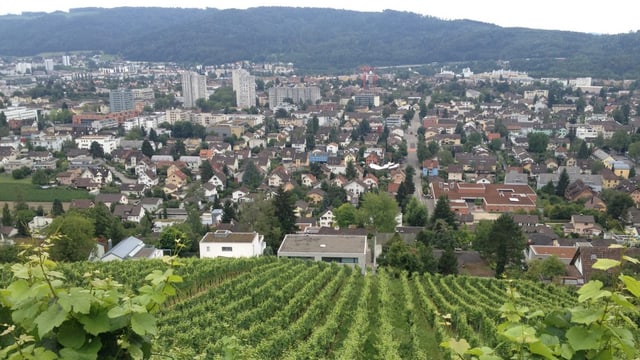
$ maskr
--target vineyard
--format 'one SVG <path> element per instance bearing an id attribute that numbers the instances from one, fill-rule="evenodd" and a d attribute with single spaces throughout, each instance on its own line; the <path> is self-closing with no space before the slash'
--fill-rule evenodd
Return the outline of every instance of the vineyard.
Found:
<path id="1" fill-rule="evenodd" d="M 170 355 L 176 358 L 193 358 L 200 353 L 205 358 L 215 358 L 232 349 L 239 359 L 450 359 L 446 350 L 438 345 L 449 336 L 464 337 L 473 345 L 496 346 L 496 323 L 500 321 L 499 309 L 507 297 L 507 287 L 515 287 L 521 295 L 523 304 L 543 311 L 573 305 L 575 299 L 566 289 L 526 281 L 510 282 L 490 279 L 455 276 L 391 274 L 381 269 L 376 275 L 364 275 L 352 268 L 333 264 L 263 257 L 251 259 L 188 260 L 178 270 L 185 280 L 179 292 L 160 313 L 158 322 L 159 332 L 155 345 L 155 359 Z M 64 266 L 65 276 L 72 281 L 82 284 L 85 271 L 97 270 L 134 289 L 141 285 L 145 274 L 166 265 L 157 261 L 131 261 L 127 262 L 69 264 Z M 3 271 L 0 286 L 7 284 L 7 272 Z"/>

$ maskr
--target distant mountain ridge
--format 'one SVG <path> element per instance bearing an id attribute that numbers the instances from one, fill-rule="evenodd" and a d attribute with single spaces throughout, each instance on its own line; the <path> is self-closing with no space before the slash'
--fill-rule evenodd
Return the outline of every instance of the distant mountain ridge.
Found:
<path id="1" fill-rule="evenodd" d="M 120 7 L 111 9 L 84 8 L 63 12 L 0 16 L 0 54 L 12 56 L 31 56 L 39 53 L 81 50 L 98 50 L 120 55 L 129 60 L 216 64 L 242 60 L 263 61 L 290 61 L 303 71 L 343 71 L 367 64 L 375 66 L 443 62 L 489 62 L 508 59 L 514 69 L 548 74 L 563 73 L 567 76 L 640 77 L 640 34 L 599 35 L 562 31 L 509 28 L 468 20 L 449 21 L 407 12 L 390 11 L 378 12 L 361 12 L 342 10 L 310 8 L 264 7 L 236 10 Z"/>

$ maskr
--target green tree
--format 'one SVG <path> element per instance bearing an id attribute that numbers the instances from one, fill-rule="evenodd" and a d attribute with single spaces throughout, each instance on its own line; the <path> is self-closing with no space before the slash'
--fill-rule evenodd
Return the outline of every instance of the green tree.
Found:
<path id="1" fill-rule="evenodd" d="M 357 174 L 355 166 L 353 162 L 351 160 L 347 162 L 345 172 L 345 176 L 348 180 L 352 180 L 356 178 Z"/>
<path id="2" fill-rule="evenodd" d="M 37 169 L 33 174 L 31 180 L 32 184 L 37 185 L 47 185 L 49 182 L 49 177 L 46 172 L 46 171 L 42 169 Z"/>
<path id="3" fill-rule="evenodd" d="M 437 153 L 438 160 L 440 165 L 445 166 L 452 165 L 455 161 L 451 151 L 447 150 L 442 150 Z"/>
<path id="4" fill-rule="evenodd" d="M 360 214 L 363 224 L 372 226 L 377 232 L 394 232 L 396 225 L 396 217 L 399 211 L 396 201 L 387 192 L 376 193 L 372 192 L 368 192 L 363 195 L 360 210 Z"/>
<path id="5" fill-rule="evenodd" d="M 391 267 L 411 273 L 419 271 L 421 267 L 418 258 L 416 251 L 413 249 L 402 240 L 398 233 L 395 233 L 393 237 L 389 241 L 383 248 L 382 252 L 378 260 L 378 264 L 381 266 L 386 266 Z"/>
<path id="6" fill-rule="evenodd" d="M 344 203 L 338 207 L 333 210 L 333 213 L 335 217 L 336 224 L 341 228 L 347 228 L 351 225 L 356 225 L 358 221 L 358 211 L 352 204 L 348 203 Z"/>
<path id="7" fill-rule="evenodd" d="M 537 259 L 528 263 L 527 266 L 528 266 L 527 270 L 525 274 L 525 278 L 538 281 L 543 280 L 552 280 L 557 277 L 565 275 L 566 271 L 566 266 L 558 257 L 554 255 L 544 259 Z"/>
<path id="8" fill-rule="evenodd" d="M 259 187 L 263 180 L 263 175 L 254 163 L 253 161 L 249 160 L 246 164 L 242 179 L 243 184 L 247 185 L 249 188 L 254 190 Z"/>
<path id="9" fill-rule="evenodd" d="M 631 143 L 628 147 L 628 155 L 637 163 L 640 159 L 640 141 L 638 141 Z"/>
<path id="10" fill-rule="evenodd" d="M 454 250 L 454 246 L 447 246 L 438 260 L 438 272 L 444 275 L 458 274 L 458 266 L 457 257 Z"/>
<path id="11" fill-rule="evenodd" d="M 405 218 L 406 216 L 406 221 L 409 226 L 426 226 L 428 221 L 428 212 L 426 206 L 420 203 L 417 198 L 411 197 L 406 207 Z"/>
<path id="12" fill-rule="evenodd" d="M 2 216 L 2 225 L 5 226 L 9 226 L 13 225 L 12 220 L 11 212 L 9 208 L 9 206 L 7 202 L 5 202 L 3 207 Z"/>
<path id="13" fill-rule="evenodd" d="M 578 151 L 577 156 L 579 159 L 587 159 L 590 157 L 591 153 L 591 152 L 586 142 L 587 141 L 581 141 L 581 143 Z"/>
<path id="14" fill-rule="evenodd" d="M 613 219 L 618 220 L 622 220 L 626 215 L 628 209 L 635 205 L 633 200 L 629 194 L 611 189 L 604 189 L 600 194 L 602 199 L 607 206 L 607 212 Z"/>
<path id="15" fill-rule="evenodd" d="M 294 233 L 296 229 L 296 218 L 294 208 L 294 200 L 290 193 L 286 191 L 280 186 L 272 200 L 274 209 L 276 209 L 276 216 L 277 222 L 284 238 L 284 235 Z"/>
<path id="16" fill-rule="evenodd" d="M 514 220 L 510 214 L 504 213 L 492 224 L 491 229 L 487 236 L 476 237 L 476 247 L 484 257 L 495 264 L 496 277 L 500 277 L 509 266 L 517 266 L 521 264 L 524 258 L 524 251 L 526 244 L 526 239 L 522 230 Z"/>
<path id="17" fill-rule="evenodd" d="M 570 181 L 566 168 L 564 168 L 561 173 L 559 178 L 558 183 L 555 189 L 556 193 L 557 196 L 564 197 L 566 190 L 570 183 Z"/>
<path id="18" fill-rule="evenodd" d="M 281 236 L 281 231 L 278 225 L 274 224 L 275 214 L 275 210 L 271 201 L 265 200 L 259 198 L 252 202 L 243 203 L 240 209 L 238 217 L 238 226 L 245 231 L 255 231 L 263 235 L 264 235 L 265 242 L 272 253 L 279 248 L 275 247 L 279 244 Z"/>
<path id="19" fill-rule="evenodd" d="M 627 131 L 623 129 L 614 132 L 612 136 L 607 142 L 608 146 L 612 149 L 616 150 L 617 152 L 622 153 L 626 151 L 630 143 L 630 139 L 629 135 Z"/>
<path id="20" fill-rule="evenodd" d="M 528 151 L 539 154 L 543 153 L 547 150 L 547 146 L 549 142 L 549 136 L 544 133 L 538 132 L 533 133 L 529 133 L 527 137 L 528 139 Z"/>
<path id="21" fill-rule="evenodd" d="M 55 218 L 47 229 L 48 236 L 54 239 L 50 252 L 51 257 L 55 261 L 84 261 L 88 259 L 91 252 L 95 249 L 96 245 L 94 237 L 95 228 L 92 219 L 85 217 L 78 213 L 71 212 Z"/>
<path id="22" fill-rule="evenodd" d="M 550 180 L 549 182 L 540 189 L 542 193 L 550 195 L 555 195 L 556 193 L 556 191 L 555 186 L 554 186 L 552 181 Z"/>
<path id="23" fill-rule="evenodd" d="M 201 163 L 200 168 L 201 182 L 204 183 L 208 182 L 213 176 L 214 175 L 214 171 L 212 166 L 210 162 L 204 159 Z"/>
<path id="24" fill-rule="evenodd" d="M 100 202 L 93 207 L 87 210 L 84 214 L 85 216 L 93 221 L 94 227 L 94 231 L 93 236 L 97 238 L 100 237 L 106 239 L 111 239 L 114 245 L 121 241 L 125 236 L 125 232 L 124 227 L 121 221 L 111 213 L 110 209 L 105 204 Z"/>
<path id="25" fill-rule="evenodd" d="M 414 181 L 415 171 L 414 167 L 410 165 L 408 165 L 405 169 L 405 180 L 404 180 L 408 196 L 409 195 L 413 195 L 415 192 L 415 185 Z"/>
<path id="26" fill-rule="evenodd" d="M 183 245 L 188 250 L 191 246 L 192 240 L 188 237 L 186 232 L 177 226 L 168 226 L 163 229 L 158 239 L 158 244 L 160 248 L 170 250 L 173 255 L 178 248 L 182 248 Z"/>
<path id="27" fill-rule="evenodd" d="M 229 223 L 234 220 L 237 220 L 237 217 L 236 210 L 233 204 L 230 200 L 226 200 L 223 207 L 223 212 L 221 220 L 222 223 Z"/>
<path id="28" fill-rule="evenodd" d="M 60 215 L 64 214 L 64 210 L 62 202 L 58 199 L 57 198 L 53 200 L 51 214 L 54 217 L 60 216 Z"/>
<path id="29" fill-rule="evenodd" d="M 395 199 L 399 206 L 401 211 L 404 212 L 405 210 L 406 205 L 409 199 L 409 195 L 407 194 L 407 190 L 406 185 L 404 180 L 400 184 L 396 193 Z"/>
<path id="30" fill-rule="evenodd" d="M 28 208 L 24 209 L 16 210 L 14 217 L 15 226 L 17 230 L 19 235 L 24 236 L 31 236 L 30 231 L 28 224 L 34 217 L 36 215 L 34 210 Z"/>
<path id="31" fill-rule="evenodd" d="M 438 199 L 435 206 L 430 222 L 433 227 L 436 223 L 436 221 L 440 219 L 444 221 L 449 227 L 453 229 L 457 229 L 457 224 L 455 216 L 449 205 L 448 197 L 445 195 L 441 195 Z"/>
<path id="32" fill-rule="evenodd" d="M 142 144 L 141 148 L 141 152 L 146 156 L 150 158 L 154 155 L 154 150 L 149 140 L 145 139 Z"/>
<path id="33" fill-rule="evenodd" d="M 95 141 L 93 141 L 90 146 L 89 152 L 90 154 L 94 158 L 104 158 L 104 150 L 101 144 Z"/>

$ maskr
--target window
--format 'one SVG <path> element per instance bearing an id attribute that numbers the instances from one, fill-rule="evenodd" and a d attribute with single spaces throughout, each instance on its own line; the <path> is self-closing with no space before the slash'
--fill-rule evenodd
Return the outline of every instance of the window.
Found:
<path id="1" fill-rule="evenodd" d="M 210 252 L 210 246 L 207 246 L 206 248 L 206 252 Z"/>
<path id="2" fill-rule="evenodd" d="M 227 247 L 223 246 L 222 249 L 223 252 L 229 252 L 233 251 L 232 248 L 233 247 Z"/>

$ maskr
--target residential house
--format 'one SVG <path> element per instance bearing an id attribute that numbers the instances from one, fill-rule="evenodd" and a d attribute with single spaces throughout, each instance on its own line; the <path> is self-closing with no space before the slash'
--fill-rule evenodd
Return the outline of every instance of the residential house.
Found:
<path id="1" fill-rule="evenodd" d="M 144 172 L 138 172 L 138 176 L 137 183 L 142 185 L 146 188 L 150 188 L 159 184 L 159 177 L 154 171 L 148 170 Z"/>
<path id="2" fill-rule="evenodd" d="M 167 177 L 165 181 L 166 184 L 170 184 L 175 186 L 179 189 L 187 184 L 188 179 L 187 175 L 183 172 L 175 165 L 171 165 L 167 170 Z"/>
<path id="3" fill-rule="evenodd" d="M 326 192 L 320 189 L 312 189 L 306 193 L 306 197 L 311 203 L 315 204 L 319 204 L 323 202 L 325 195 L 326 197 Z"/>
<path id="4" fill-rule="evenodd" d="M 314 260 L 319 261 L 331 262 L 353 266 L 358 265 L 364 274 L 366 270 L 368 252 L 367 239 L 367 235 L 328 235 L 306 234 L 286 234 L 277 253 L 279 257 L 283 257 Z"/>
<path id="5" fill-rule="evenodd" d="M 123 194 L 119 193 L 105 193 L 96 195 L 95 200 L 96 203 L 102 203 L 110 209 L 112 204 L 128 204 L 129 202 L 127 196 Z"/>
<path id="6" fill-rule="evenodd" d="M 145 214 L 145 211 L 141 204 L 136 205 L 126 204 L 116 204 L 113 211 L 114 216 L 118 217 L 124 221 L 128 221 L 136 223 L 140 223 Z"/>
<path id="7" fill-rule="evenodd" d="M 439 164 L 438 160 L 426 159 L 425 159 L 422 164 L 422 176 L 438 176 L 439 166 Z"/>
<path id="8" fill-rule="evenodd" d="M 163 202 L 163 198 L 158 198 L 150 197 L 148 198 L 143 198 L 140 202 L 140 204 L 147 213 L 154 213 L 158 211 L 162 206 Z"/>
<path id="9" fill-rule="evenodd" d="M 126 260 L 127 259 L 146 259 L 161 258 L 163 255 L 163 251 L 152 246 L 148 246 L 140 239 L 133 237 L 128 237 L 120 242 L 110 249 L 100 257 L 100 261 Z"/>
<path id="10" fill-rule="evenodd" d="M 333 227 L 335 219 L 335 215 L 333 213 L 331 209 L 327 209 L 325 212 L 320 215 L 318 223 L 320 227 Z"/>
<path id="11" fill-rule="evenodd" d="M 573 258 L 570 263 L 578 272 L 582 276 L 581 283 L 585 283 L 589 281 L 594 272 L 601 271 L 593 269 L 593 266 L 598 259 L 606 259 L 619 260 L 624 255 L 637 258 L 640 257 L 640 249 L 634 248 L 611 248 L 607 246 L 579 246 Z M 616 267 L 609 271 L 611 272 L 616 271 Z"/>
<path id="12" fill-rule="evenodd" d="M 451 182 L 452 181 L 463 181 L 464 172 L 463 170 L 463 166 L 461 165 L 449 165 L 448 168 L 448 176 L 447 180 Z"/>
<path id="13" fill-rule="evenodd" d="M 367 187 L 369 189 L 373 189 L 378 187 L 378 185 L 379 181 L 377 177 L 371 173 L 369 173 L 362 179 L 362 183 L 364 183 Z"/>
<path id="14" fill-rule="evenodd" d="M 318 183 L 318 181 L 316 177 L 312 174 L 310 173 L 306 173 L 301 175 L 301 182 L 303 186 L 309 187 L 313 187 L 314 185 Z"/>
<path id="15" fill-rule="evenodd" d="M 213 176 L 207 181 L 212 184 L 220 191 L 224 191 L 224 190 L 226 186 L 227 177 L 222 172 L 214 170 Z"/>
<path id="16" fill-rule="evenodd" d="M 568 200 L 574 202 L 580 199 L 587 199 L 593 197 L 594 193 L 592 189 L 584 183 L 581 179 L 578 179 L 568 185 L 565 191 L 564 197 Z"/>
<path id="17" fill-rule="evenodd" d="M 274 169 L 268 178 L 268 185 L 271 187 L 278 187 L 283 186 L 287 183 L 291 181 L 291 177 L 287 170 L 281 165 Z"/>
<path id="18" fill-rule="evenodd" d="M 199 242 L 200 258 L 209 258 L 226 257 L 230 258 L 253 257 L 262 255 L 266 247 L 264 236 L 254 232 L 232 232 L 228 230 L 218 230 L 214 232 L 207 232 Z"/>
<path id="19" fill-rule="evenodd" d="M 568 265 L 574 257 L 577 250 L 576 246 L 556 246 L 534 245 L 529 245 L 526 251 L 526 261 L 543 260 L 553 256 L 557 257 L 558 259 L 566 265 Z"/>
<path id="20" fill-rule="evenodd" d="M 366 192 L 368 187 L 362 182 L 358 180 L 352 180 L 343 187 L 346 192 L 349 199 L 358 198 L 365 192 Z"/>
<path id="21" fill-rule="evenodd" d="M 204 193 L 204 197 L 209 201 L 214 201 L 218 196 L 218 192 L 217 187 L 213 184 L 209 182 L 208 182 L 204 184 L 203 185 Z"/>
<path id="22" fill-rule="evenodd" d="M 138 183 L 134 184 L 121 184 L 120 189 L 120 193 L 128 197 L 131 196 L 139 198 L 143 197 L 146 188 L 145 185 Z"/>
<path id="23" fill-rule="evenodd" d="M 236 203 L 244 202 L 247 201 L 248 197 L 250 194 L 250 190 L 246 187 L 243 186 L 239 188 L 232 192 L 232 198 L 231 200 Z"/>
<path id="24" fill-rule="evenodd" d="M 611 170 L 607 168 L 603 168 L 600 172 L 600 174 L 602 177 L 602 185 L 604 189 L 613 189 L 617 187 L 620 181 L 620 178 Z"/>
<path id="25" fill-rule="evenodd" d="M 72 200 L 69 206 L 69 208 L 83 210 L 89 209 L 94 207 L 95 205 L 94 201 L 90 199 L 76 199 Z"/>
<path id="26" fill-rule="evenodd" d="M 596 223 L 594 217 L 591 215 L 572 215 L 570 222 L 564 225 L 563 230 L 564 234 L 567 235 L 574 233 L 579 235 L 588 237 L 597 236 L 601 234 L 602 230 L 601 226 Z"/>

